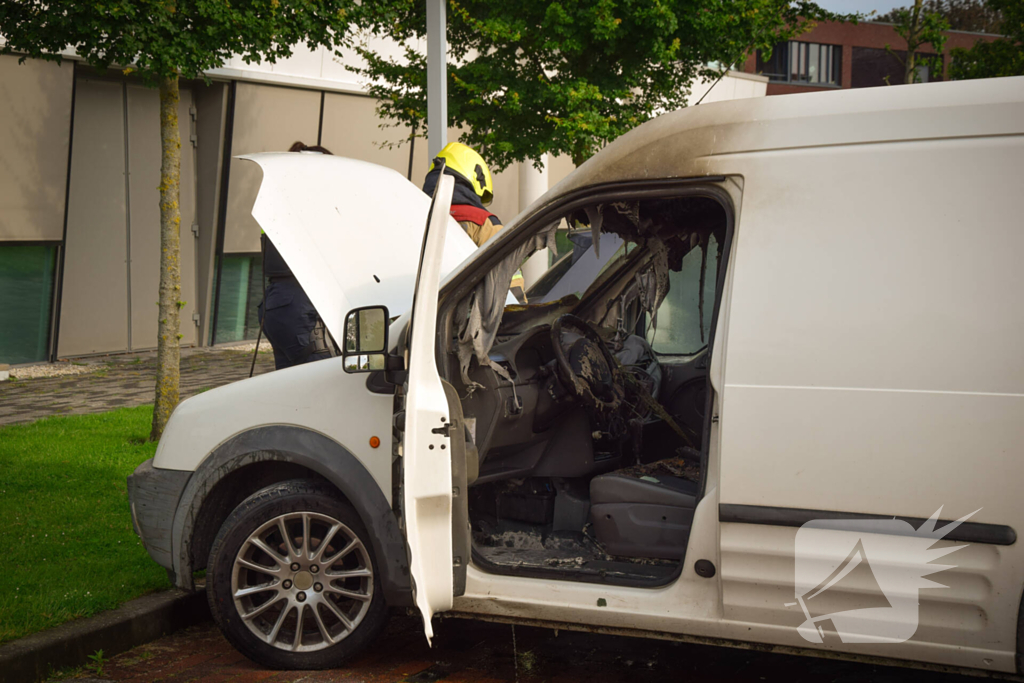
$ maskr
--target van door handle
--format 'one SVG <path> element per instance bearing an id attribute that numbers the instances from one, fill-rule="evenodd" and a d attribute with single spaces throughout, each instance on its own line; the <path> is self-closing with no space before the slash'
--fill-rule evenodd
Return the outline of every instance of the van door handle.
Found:
<path id="1" fill-rule="evenodd" d="M 448 423 L 440 427 L 431 429 L 431 433 L 436 434 L 440 434 L 446 437 L 450 438 L 451 427 L 453 423 Z"/>

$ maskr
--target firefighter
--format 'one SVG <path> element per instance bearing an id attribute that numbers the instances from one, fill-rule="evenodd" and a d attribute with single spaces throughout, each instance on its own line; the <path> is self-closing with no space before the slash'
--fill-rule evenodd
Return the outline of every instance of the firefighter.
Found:
<path id="1" fill-rule="evenodd" d="M 334 355 L 333 342 L 311 301 L 276 248 L 265 234 L 261 234 L 261 244 L 263 251 L 263 273 L 267 283 L 263 302 L 257 307 L 262 328 L 274 351 L 275 367 L 279 370 L 296 365 L 328 358 Z M 308 146 L 300 142 L 295 142 L 289 152 L 316 152 L 324 154 L 332 153 L 321 146 Z"/>
<path id="2" fill-rule="evenodd" d="M 433 195 L 440 172 L 439 160 L 444 159 L 444 172 L 456 179 L 450 213 L 477 245 L 481 246 L 503 227 L 499 218 L 485 208 L 493 200 L 493 183 L 491 173 L 484 159 L 473 149 L 459 142 L 453 142 L 446 145 L 432 162 L 424 181 L 423 191 L 429 195 Z M 511 281 L 510 289 L 519 301 L 525 301 L 523 276 L 518 270 Z"/>

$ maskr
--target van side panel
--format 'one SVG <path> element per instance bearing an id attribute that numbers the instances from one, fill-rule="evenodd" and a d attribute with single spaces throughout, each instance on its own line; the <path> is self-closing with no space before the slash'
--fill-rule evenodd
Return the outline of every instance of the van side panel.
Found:
<path id="1" fill-rule="evenodd" d="M 304 428 L 323 434 L 347 448 L 369 472 L 387 498 L 391 495 L 391 449 L 392 395 L 373 393 L 366 387 L 366 375 L 344 373 L 342 358 L 335 357 L 241 380 L 196 395 L 180 403 L 173 413 L 155 454 L 154 466 L 161 469 L 193 471 L 219 446 L 237 435 L 261 426 L 286 425 Z M 376 449 L 369 444 L 375 435 L 384 445 Z"/>
<path id="2" fill-rule="evenodd" d="M 1024 477 L 1024 185 L 1024 135 L 806 148 L 732 155 L 727 166 L 745 177 L 742 215 L 737 226 L 721 413 L 721 504 L 927 518 L 956 519 L 977 510 L 970 521 L 1024 532 L 1024 510 L 1019 493 Z M 949 587 L 920 589 L 920 624 L 908 644 L 841 644 L 835 633 L 826 633 L 822 647 L 1012 672 L 1024 567 L 1022 543 L 975 543 L 935 562 L 957 566 L 930 578 Z M 723 604 L 726 620 L 798 627 L 806 617 L 794 599 L 796 527 L 725 523 L 721 527 Z M 837 604 L 855 605 L 865 586 L 856 580 L 833 587 Z M 875 574 L 886 572 L 886 558 L 877 558 Z M 794 644 L 812 645 L 794 633 Z"/>

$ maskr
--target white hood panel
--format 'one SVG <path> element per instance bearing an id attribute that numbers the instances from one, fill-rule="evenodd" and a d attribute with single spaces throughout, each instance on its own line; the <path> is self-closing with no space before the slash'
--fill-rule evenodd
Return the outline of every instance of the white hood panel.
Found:
<path id="1" fill-rule="evenodd" d="M 411 306 L 430 197 L 396 171 L 370 163 L 337 156 L 295 153 L 262 153 L 240 157 L 257 163 L 263 171 L 263 180 L 252 211 L 253 217 L 278 249 L 336 340 L 344 339 L 344 317 L 348 311 L 359 306 L 386 305 L 392 317 L 405 313 Z M 442 275 L 450 272 L 478 248 L 453 218 L 449 218 L 441 269 Z"/>

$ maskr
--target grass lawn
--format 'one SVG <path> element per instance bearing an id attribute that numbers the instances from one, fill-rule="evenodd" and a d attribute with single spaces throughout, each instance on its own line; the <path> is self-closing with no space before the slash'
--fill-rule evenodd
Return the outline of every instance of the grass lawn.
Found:
<path id="1" fill-rule="evenodd" d="M 141 462 L 153 456 L 156 444 L 146 443 L 152 417 L 151 405 L 91 415 L 46 418 L 35 423 L 0 427 L 0 557 L 4 558 L 4 569 L 0 573 L 0 643 L 111 608 L 146 593 L 170 586 L 164 569 L 153 562 L 132 530 L 125 479 Z"/>

